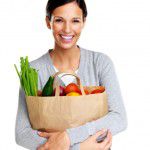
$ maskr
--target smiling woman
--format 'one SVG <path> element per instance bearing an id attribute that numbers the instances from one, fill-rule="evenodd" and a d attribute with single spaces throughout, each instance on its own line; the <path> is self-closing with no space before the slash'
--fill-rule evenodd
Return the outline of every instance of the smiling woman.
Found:
<path id="1" fill-rule="evenodd" d="M 44 55 L 30 63 L 32 67 L 38 70 L 38 89 L 41 90 L 44 86 L 50 76 L 55 74 L 57 71 L 66 72 L 75 72 L 80 78 L 83 86 L 104 86 L 106 90 L 108 97 L 108 105 L 109 111 L 107 115 L 91 122 L 88 122 L 79 127 L 67 129 L 66 131 L 49 133 L 43 132 L 38 132 L 37 130 L 33 130 L 30 123 L 26 106 L 25 96 L 24 91 L 20 88 L 19 99 L 19 103 L 17 116 L 16 123 L 16 142 L 20 145 L 29 149 L 34 150 L 36 149 L 41 150 L 80 150 L 107 150 L 111 147 L 112 141 L 112 136 L 125 129 L 127 124 L 126 119 L 126 114 L 122 99 L 120 90 L 117 78 L 115 71 L 114 66 L 110 58 L 106 55 L 102 53 L 84 49 L 77 45 L 77 42 L 84 27 L 86 21 L 87 13 L 86 5 L 84 0 L 49 0 L 46 7 L 46 22 L 48 29 L 52 30 L 53 35 L 55 43 L 53 48 L 49 50 Z M 99 143 L 96 142 L 97 137 L 106 131 L 101 129 L 109 129 L 107 136 L 103 142 Z M 64 85 L 65 84 L 72 79 L 72 83 L 75 80 L 69 77 L 67 79 L 62 81 Z"/>

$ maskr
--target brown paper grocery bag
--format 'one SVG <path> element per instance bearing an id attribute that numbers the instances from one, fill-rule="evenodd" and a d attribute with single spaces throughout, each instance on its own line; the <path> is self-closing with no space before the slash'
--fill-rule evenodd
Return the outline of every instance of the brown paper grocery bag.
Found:
<path id="1" fill-rule="evenodd" d="M 33 129 L 35 129 L 45 131 L 62 131 L 68 128 L 76 127 L 91 121 L 95 120 L 104 116 L 108 113 L 108 109 L 107 98 L 106 92 L 95 94 L 93 94 L 85 95 L 84 89 L 81 83 L 79 78 L 74 74 L 71 74 L 72 75 L 76 77 L 77 81 L 78 84 L 81 90 L 82 94 L 81 96 L 59 96 L 59 83 L 56 82 L 56 76 L 58 76 L 61 72 L 54 74 L 54 83 L 56 87 L 56 94 L 57 95 L 48 97 L 28 96 L 26 97 L 27 107 L 31 124 Z M 98 88 L 98 86 L 92 86 L 90 87 L 86 87 L 89 91 Z M 64 74 L 66 75 L 70 75 L 70 74 L 69 72 L 68 74 Z"/>

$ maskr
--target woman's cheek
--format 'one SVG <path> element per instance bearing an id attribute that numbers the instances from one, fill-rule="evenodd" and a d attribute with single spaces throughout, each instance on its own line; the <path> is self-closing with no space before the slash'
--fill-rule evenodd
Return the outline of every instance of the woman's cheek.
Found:
<path id="1" fill-rule="evenodd" d="M 62 30 L 62 25 L 53 25 L 53 30 L 54 32 L 58 32 Z"/>
<path id="2" fill-rule="evenodd" d="M 76 26 L 74 27 L 74 31 L 76 31 L 76 33 L 81 33 L 82 29 L 82 28 L 81 24 L 80 26 Z"/>

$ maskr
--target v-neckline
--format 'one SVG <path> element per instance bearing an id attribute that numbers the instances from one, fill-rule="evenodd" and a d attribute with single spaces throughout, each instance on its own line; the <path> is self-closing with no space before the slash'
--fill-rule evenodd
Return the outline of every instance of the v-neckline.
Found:
<path id="1" fill-rule="evenodd" d="M 80 60 L 78 69 L 77 76 L 81 77 L 79 76 L 82 74 L 83 68 L 84 66 L 82 65 L 84 65 L 83 62 L 83 49 L 80 47 L 79 46 L 80 52 Z M 53 50 L 51 49 L 49 49 L 46 55 L 47 55 L 48 65 L 48 67 L 51 71 L 53 75 L 56 73 L 53 63 L 51 57 L 49 53 L 51 53 L 49 52 Z"/>

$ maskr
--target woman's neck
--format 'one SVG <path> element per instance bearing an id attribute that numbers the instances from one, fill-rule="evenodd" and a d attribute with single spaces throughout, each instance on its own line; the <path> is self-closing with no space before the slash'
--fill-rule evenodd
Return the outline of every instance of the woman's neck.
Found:
<path id="1" fill-rule="evenodd" d="M 54 51 L 51 51 L 50 55 L 53 62 L 53 65 L 60 71 L 74 71 L 78 69 L 80 60 L 80 50 L 78 46 L 76 46 L 70 49 L 62 49 L 56 46 L 55 46 L 53 50 Z"/>

